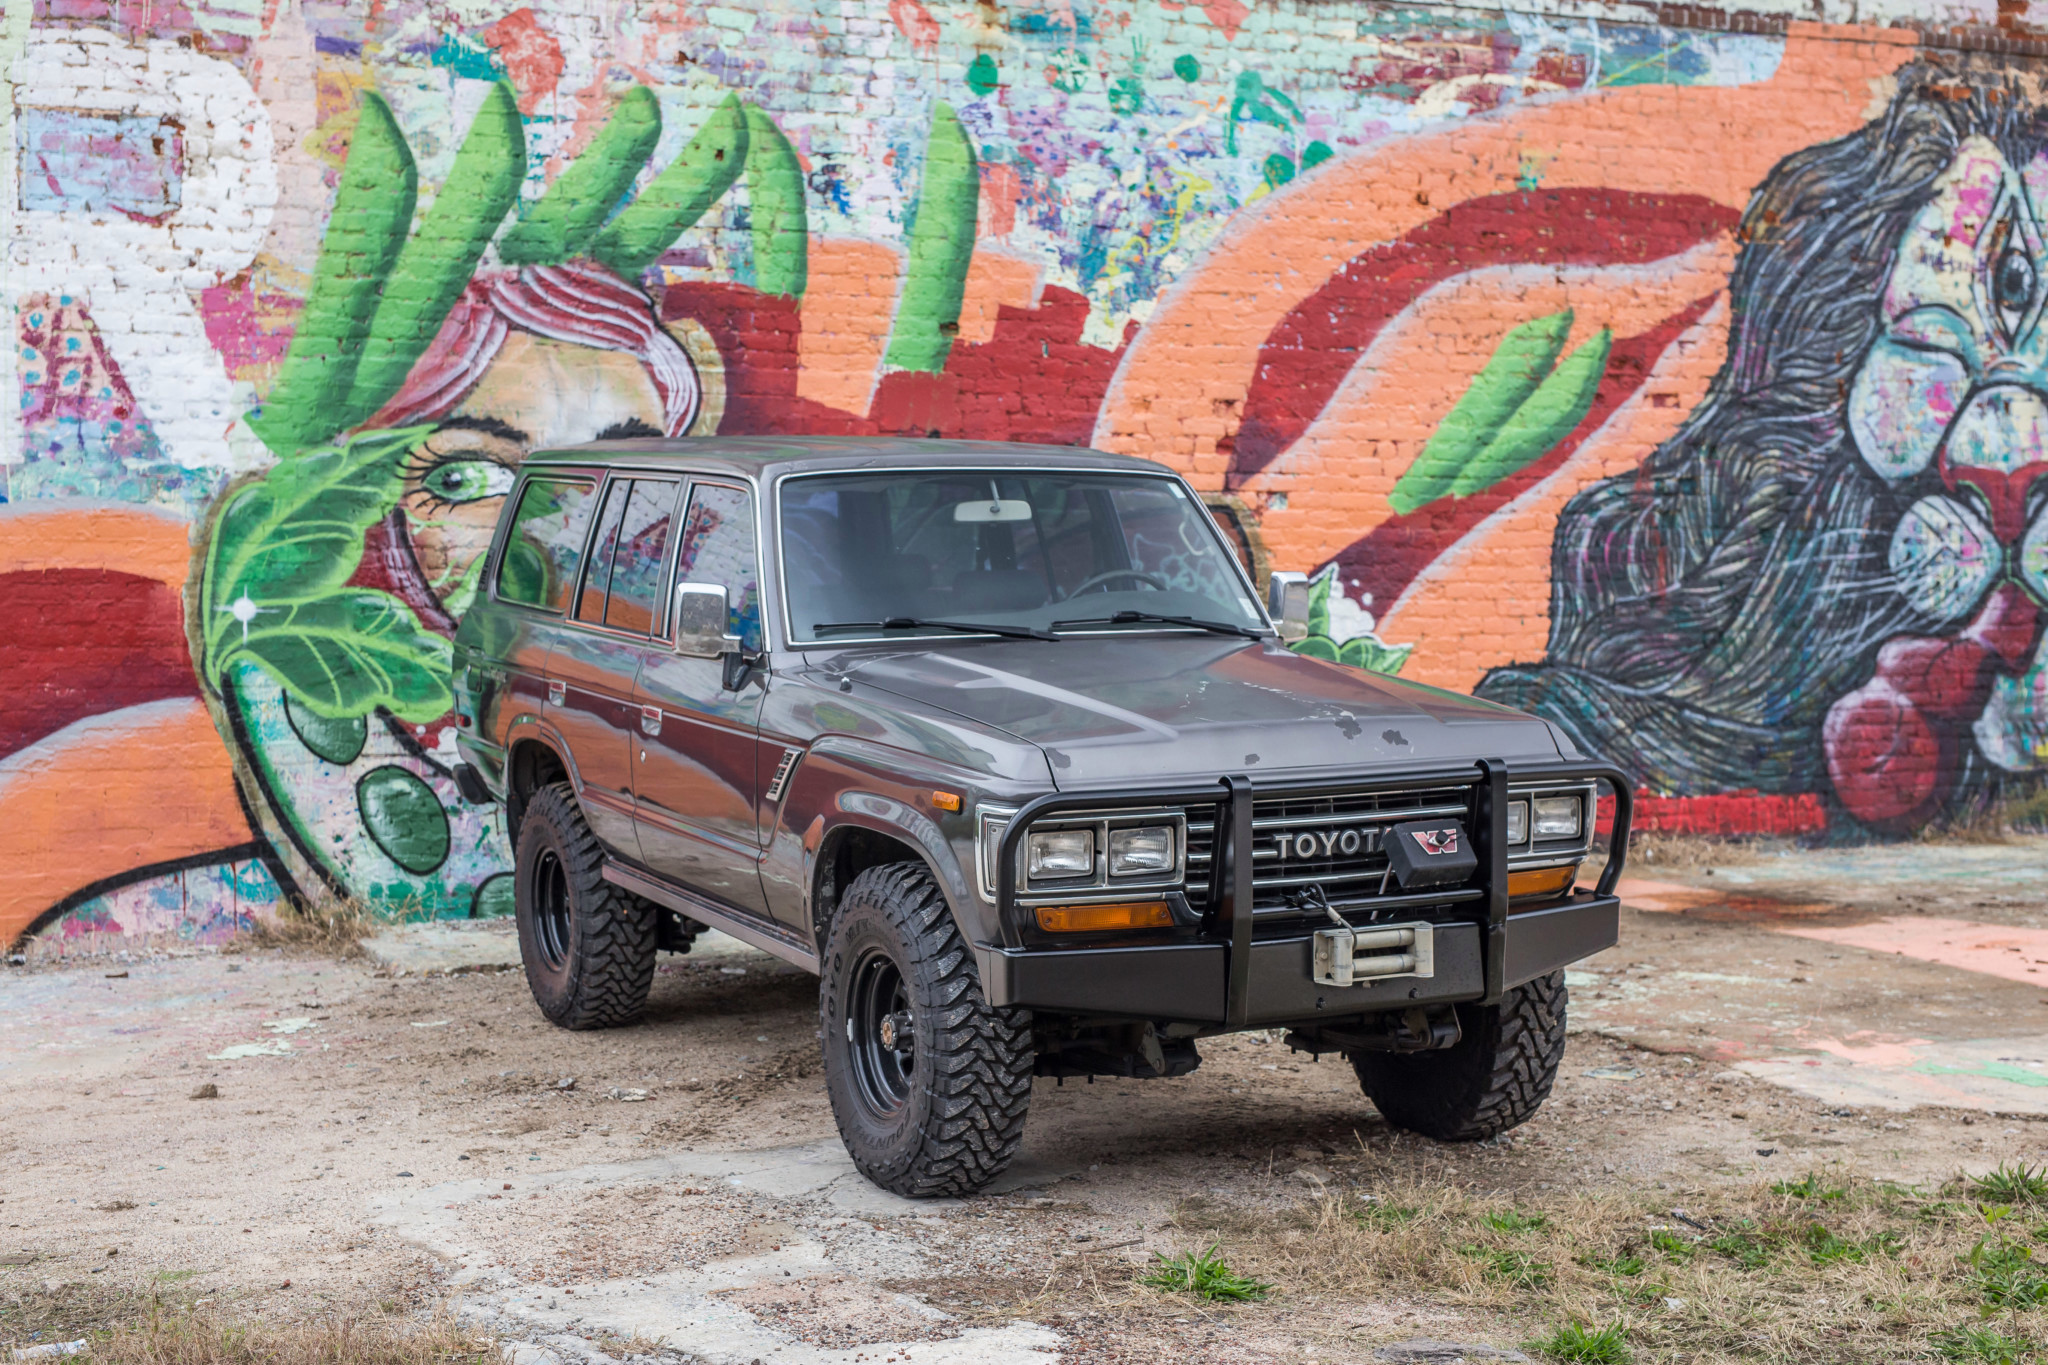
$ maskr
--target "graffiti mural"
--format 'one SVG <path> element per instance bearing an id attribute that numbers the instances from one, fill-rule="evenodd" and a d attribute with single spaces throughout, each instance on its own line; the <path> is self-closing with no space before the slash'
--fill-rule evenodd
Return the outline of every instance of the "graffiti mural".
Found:
<path id="1" fill-rule="evenodd" d="M 223 935 L 291 903 L 357 898 L 388 914 L 478 917 L 510 908 L 503 826 L 453 784 L 448 639 L 472 596 L 501 500 L 529 451 L 601 437 L 727 433 L 880 433 L 1093 444 L 1167 461 L 1203 489 L 1249 564 L 1313 573 L 1311 655 L 1528 705 L 1637 774 L 1651 819 L 1687 829 L 1902 833 L 2024 786 L 2045 762 L 2047 528 L 2032 485 L 2048 420 L 2039 323 L 2048 261 L 2041 100 L 2016 60 L 1946 53 L 1907 29 L 1748 24 L 1744 30 L 1288 0 L 1137 7 L 772 3 L 744 13 L 678 2 L 605 14 L 563 5 L 116 6 L 77 2 L 7 17 L 5 238 L 18 418 L 0 426 L 0 934 Z"/>

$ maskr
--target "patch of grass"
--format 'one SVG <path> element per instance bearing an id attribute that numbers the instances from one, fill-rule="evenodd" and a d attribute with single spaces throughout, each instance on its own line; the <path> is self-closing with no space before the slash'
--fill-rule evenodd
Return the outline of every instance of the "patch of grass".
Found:
<path id="1" fill-rule="evenodd" d="M 1488 1227 L 1500 1232 L 1517 1234 L 1539 1231 L 1548 1226 L 1548 1219 L 1541 1214 L 1527 1214 L 1511 1210 L 1490 1212 L 1484 1215 L 1481 1221 Z"/>
<path id="2" fill-rule="evenodd" d="M 1503 1200 L 1427 1179 L 1377 1174 L 1373 1191 L 1379 1204 L 1415 1210 L 1399 1221 L 1372 1217 L 1355 1194 L 1335 1189 L 1286 1208 L 1247 1205 L 1204 1212 L 1200 1231 L 1181 1221 L 1202 1247 L 1218 1241 L 1234 1267 L 1304 1299 L 1407 1298 L 1449 1314 L 1485 1314 L 1523 1323 L 1627 1323 L 1627 1343 L 1639 1362 L 1727 1365 L 1858 1365 L 1875 1361 L 1936 1360 L 1935 1338 L 1980 1304 L 1989 1324 L 2020 1341 L 2048 1342 L 2048 1247 L 2022 1234 L 2043 1216 L 1991 1223 L 1957 1190 L 1937 1199 L 1833 1170 L 1806 1185 L 1812 1200 L 1839 1189 L 1840 1198 L 1802 1204 L 1767 1181 L 1684 1192 L 1686 1215 L 1700 1230 L 1669 1222 L 1672 1195 L 1620 1187 L 1515 1194 L 1516 1212 L 1545 1219 L 1544 1227 L 1510 1234 L 1487 1222 Z"/>
<path id="3" fill-rule="evenodd" d="M 2032 1248 L 2000 1238 L 1984 1238 L 1966 1256 L 1976 1287 L 1986 1304 L 1996 1308 L 2013 1308 L 2048 1304 L 2048 1277 L 2034 1260 Z"/>
<path id="4" fill-rule="evenodd" d="M 2010 1206 L 2048 1203 L 2048 1167 L 2036 1167 L 2021 1163 L 2003 1163 L 1981 1176 L 1965 1177 L 1976 1196 L 1987 1203 Z"/>
<path id="5" fill-rule="evenodd" d="M 1216 1253 L 1218 1248 L 1213 1244 L 1206 1252 L 1188 1252 L 1173 1258 L 1154 1253 L 1158 1263 L 1151 1272 L 1141 1278 L 1141 1283 L 1166 1292 L 1185 1292 L 1210 1301 L 1248 1302 L 1264 1300 L 1271 1291 L 1272 1285 L 1235 1273 Z"/>
<path id="6" fill-rule="evenodd" d="M 1683 1263 L 1690 1260 L 1697 1252 L 1698 1245 L 1670 1229 L 1655 1229 L 1650 1234 L 1650 1246 L 1673 1260 Z"/>
<path id="7" fill-rule="evenodd" d="M 1798 1180 L 1774 1182 L 1771 1186 L 1772 1193 L 1803 1200 L 1838 1201 L 1845 1199 L 1847 1192 L 1844 1188 L 1827 1186 L 1817 1172 L 1810 1172 Z"/>
<path id="8" fill-rule="evenodd" d="M 1530 1343 L 1530 1348 L 1555 1359 L 1579 1365 L 1618 1365 L 1631 1359 L 1626 1326 L 1619 1322 L 1595 1329 L 1576 1322 L 1568 1322 L 1546 1338 Z"/>
<path id="9" fill-rule="evenodd" d="M 1783 1240 L 1777 1236 L 1757 1230 L 1753 1225 L 1746 1225 L 1713 1237 L 1705 1244 L 1711 1249 L 1729 1258 L 1744 1269 L 1755 1270 L 1765 1268 Z"/>
<path id="10" fill-rule="evenodd" d="M 1991 1326 L 1963 1326 L 1936 1333 L 1930 1343 L 1943 1359 L 1958 1362 L 1977 1362 L 1981 1365 L 2014 1365 L 2037 1359 L 2033 1345 Z"/>
<path id="11" fill-rule="evenodd" d="M 1619 1277 L 1639 1277 L 1646 1268 L 1646 1263 L 1641 1256 L 1632 1254 L 1609 1257 L 1587 1256 L 1579 1258 L 1579 1264 L 1599 1272 Z"/>
<path id="12" fill-rule="evenodd" d="M 1486 1274 L 1499 1282 L 1519 1289 L 1536 1290 L 1547 1288 L 1551 1281 L 1551 1271 L 1547 1263 L 1526 1252 L 1490 1248 L 1467 1243 L 1461 1250 L 1483 1264 Z"/>
<path id="13" fill-rule="evenodd" d="M 1380 1230 L 1391 1230 L 1412 1222 L 1418 1217 L 1420 1210 L 1412 1205 L 1392 1204 L 1372 1198 L 1352 1211 L 1352 1216 L 1364 1226 Z"/>

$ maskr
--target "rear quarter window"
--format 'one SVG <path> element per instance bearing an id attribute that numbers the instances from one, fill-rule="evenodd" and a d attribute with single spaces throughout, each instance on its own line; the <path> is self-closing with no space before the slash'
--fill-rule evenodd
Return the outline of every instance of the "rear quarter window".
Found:
<path id="1" fill-rule="evenodd" d="M 565 611 L 580 568 L 593 501 L 594 481 L 535 477 L 525 485 L 515 510 L 499 570 L 496 589 L 499 599 L 555 612 Z"/>

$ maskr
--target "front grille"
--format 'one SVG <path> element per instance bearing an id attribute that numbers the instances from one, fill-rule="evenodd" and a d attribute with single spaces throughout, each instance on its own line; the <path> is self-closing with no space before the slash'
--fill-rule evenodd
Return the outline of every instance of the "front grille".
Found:
<path id="1" fill-rule="evenodd" d="M 1261 915 L 1300 913 L 1303 888 L 1316 884 L 1335 905 L 1357 904 L 1397 889 L 1385 884 L 1388 864 L 1379 839 L 1386 827 L 1409 820 L 1442 817 L 1459 820 L 1469 832 L 1472 828 L 1474 789 L 1464 784 L 1429 788 L 1305 797 L 1273 797 L 1254 800 L 1254 912 Z M 1217 808 L 1189 810 L 1186 895 L 1195 910 L 1208 908 L 1217 839 Z"/>

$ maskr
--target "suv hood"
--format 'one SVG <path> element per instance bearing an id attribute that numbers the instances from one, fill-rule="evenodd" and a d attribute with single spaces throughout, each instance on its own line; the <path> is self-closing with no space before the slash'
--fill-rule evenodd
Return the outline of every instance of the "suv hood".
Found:
<path id="1" fill-rule="evenodd" d="M 1543 761 L 1561 757 L 1548 726 L 1533 717 L 1490 702 L 1294 654 L 1280 646 L 1201 636 L 1145 634 L 994 643 L 845 659 L 837 664 L 860 682 L 1007 732 L 1042 748 L 1061 790 L 1183 780 L 1208 781 L 1228 772 L 1338 774 L 1377 768 L 1453 764 L 1485 757 Z"/>

